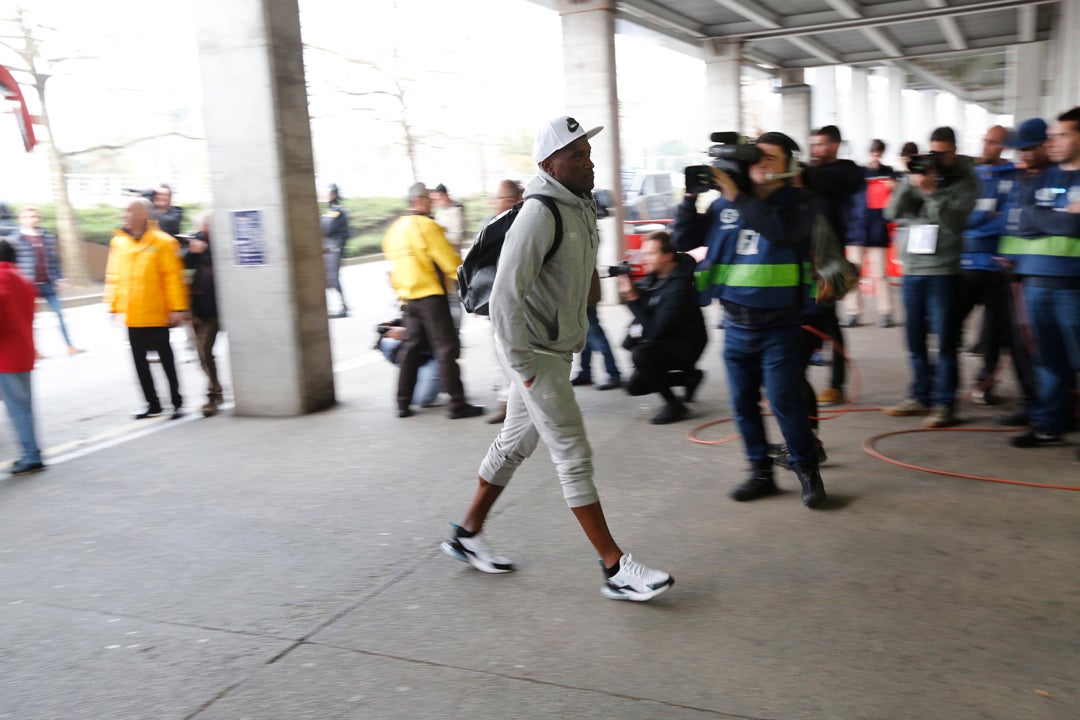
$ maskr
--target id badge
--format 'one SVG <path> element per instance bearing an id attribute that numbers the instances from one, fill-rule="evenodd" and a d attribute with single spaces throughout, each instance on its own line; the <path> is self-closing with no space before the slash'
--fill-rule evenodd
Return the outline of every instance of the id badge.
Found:
<path id="1" fill-rule="evenodd" d="M 936 253 L 936 249 L 938 230 L 938 225 L 917 225 L 908 228 L 908 243 L 907 248 L 909 254 L 931 255 Z"/>

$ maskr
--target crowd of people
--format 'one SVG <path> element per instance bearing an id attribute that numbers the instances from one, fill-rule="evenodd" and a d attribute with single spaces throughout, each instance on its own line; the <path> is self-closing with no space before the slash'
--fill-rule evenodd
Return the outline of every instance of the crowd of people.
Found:
<path id="1" fill-rule="evenodd" d="M 683 420 L 704 376 L 696 366 L 708 339 L 701 308 L 717 300 L 724 313 L 724 361 L 735 417 L 750 466 L 749 476 L 730 493 L 735 501 L 750 501 L 779 492 L 772 469 L 778 465 L 797 476 L 804 505 L 816 509 L 828 501 L 820 469 L 827 456 L 817 430 L 818 404 L 845 403 L 845 330 L 861 326 L 868 295 L 875 300 L 879 326 L 889 329 L 899 324 L 886 271 L 891 243 L 903 268 L 901 306 L 912 380 L 903 400 L 883 411 L 896 417 L 919 416 L 930 429 L 958 423 L 960 331 L 975 305 L 984 307 L 977 340 L 983 360 L 970 396 L 976 403 L 993 404 L 1002 346 L 1010 347 L 1023 405 L 1000 421 L 1023 429 L 1011 442 L 1021 448 L 1057 444 L 1074 422 L 1080 345 L 1080 107 L 1059 115 L 1051 126 L 1035 117 L 1012 129 L 988 128 L 979 158 L 960 155 L 953 129 L 939 126 L 929 136 L 929 152 L 921 155 L 915 142 L 904 144 L 902 172 L 881 163 L 886 144 L 874 139 L 866 167 L 837 157 L 843 139 L 836 125 L 812 130 L 809 163 L 799 162 L 800 148 L 787 134 L 767 131 L 754 141 L 759 158 L 743 168 L 747 177 L 711 167 L 711 185 L 720 195 L 701 213 L 697 193 L 687 192 L 670 229 L 643 239 L 644 279 L 619 278 L 619 293 L 632 318 L 624 345 L 634 369 L 625 382 L 597 316 L 596 230 L 590 139 L 600 128 L 586 132 L 572 117 L 560 117 L 541 127 L 534 147 L 537 175 L 526 189 L 521 213 L 509 230 L 489 304 L 497 360 L 510 381 L 502 428 L 480 466 L 476 491 L 463 519 L 441 548 L 449 555 L 489 574 L 512 571 L 512 561 L 491 551 L 482 534 L 485 518 L 517 469 L 543 438 L 555 464 L 566 501 L 599 554 L 605 577 L 603 595 L 615 599 L 646 601 L 674 584 L 669 574 L 645 567 L 620 550 L 607 527 L 592 478 L 591 454 L 573 388 L 592 384 L 591 350 L 603 353 L 609 379 L 599 389 L 625 388 L 631 395 L 658 394 L 665 404 L 650 421 L 659 424 Z M 398 295 L 418 318 L 406 334 L 456 360 L 459 347 L 451 338 L 446 277 L 461 260 L 439 223 L 429 218 L 431 199 L 424 185 L 409 190 L 414 213 L 384 241 Z M 816 394 L 806 376 L 812 357 L 827 340 L 834 352 L 829 387 Z M 783 436 L 783 444 L 768 443 L 762 416 L 762 387 Z M 403 367 L 398 393 L 399 416 L 408 417 L 414 372 Z M 556 210 L 530 199 L 543 195 L 556 200 Z M 561 243 L 566 224 L 574 229 L 569 249 Z M 1014 161 L 1002 159 L 1006 147 L 1015 151 Z"/>
<path id="2" fill-rule="evenodd" d="M 608 379 L 596 388 L 659 396 L 664 402 L 651 423 L 681 422 L 705 377 L 697 366 L 708 340 L 702 308 L 716 302 L 723 308 L 723 357 L 734 413 L 751 471 L 731 497 L 746 502 L 779 492 L 773 471 L 777 466 L 795 473 L 805 506 L 818 509 L 828 500 L 820 469 L 827 456 L 817 430 L 818 404 L 845 403 L 845 330 L 859 327 L 870 295 L 882 328 L 898 325 L 885 266 L 892 243 L 903 266 L 901 302 L 912 379 L 904 400 L 883 410 L 893 417 L 919 416 L 932 429 L 956 424 L 962 329 L 974 306 L 984 308 L 976 335 L 983 361 L 970 395 L 975 402 L 994 403 L 1002 347 L 1008 347 L 1023 399 L 1001 422 L 1025 429 L 1011 440 L 1020 449 L 1059 443 L 1074 424 L 1080 347 L 1080 106 L 1048 122 L 1032 117 L 1014 129 L 988 128 L 979 159 L 960 155 L 952 128 L 934 129 L 926 155 L 907 142 L 901 172 L 881 163 L 886 145 L 874 139 L 866 167 L 839 158 L 842 134 L 833 124 L 812 131 L 807 163 L 794 139 L 780 132 L 763 132 L 753 143 L 756 158 L 737 171 L 708 168 L 715 199 L 702 209 L 697 191 L 687 192 L 668 230 L 648 234 L 642 244 L 643 278 L 615 272 L 630 324 L 623 344 L 634 367 L 625 380 L 599 319 L 598 232 L 591 144 L 600 127 L 586 131 L 574 118 L 562 116 L 542 125 L 534 143 L 535 176 L 524 189 L 512 179 L 499 184 L 494 217 L 517 213 L 505 236 L 488 304 L 500 402 L 488 421 L 502 425 L 478 469 L 478 486 L 443 552 L 486 573 L 509 572 L 514 563 L 490 550 L 481 531 L 489 512 L 520 466 L 543 440 L 556 467 L 566 501 L 601 560 L 606 598 L 645 601 L 673 586 L 671 575 L 638 563 L 613 540 L 593 480 L 592 455 L 574 388 L 592 385 L 591 351 L 603 355 Z M 145 405 L 134 417 L 149 418 L 164 412 L 150 369 L 152 356 L 166 373 L 173 419 L 184 414 L 169 329 L 186 324 L 208 380 L 205 416 L 215 415 L 224 398 L 213 354 L 218 322 L 208 214 L 198 217 L 193 235 L 181 235 L 182 214 L 165 185 L 149 197 L 132 197 L 110 245 L 104 300 L 111 312 L 123 317 Z M 431 190 L 419 181 L 408 189 L 408 209 L 389 226 L 382 243 L 402 316 L 380 326 L 377 346 L 399 369 L 395 399 L 398 418 L 408 418 L 446 392 L 450 420 L 482 416 L 484 409 L 469 402 L 459 368 L 462 305 L 457 286 L 465 224 L 463 209 L 441 184 Z M 40 228 L 40 214 L 30 206 L 19 211 L 18 230 L 0 241 L 0 299 L 11 322 L 1 327 L 0 388 L 24 452 L 11 469 L 18 475 L 43 469 L 34 433 L 29 377 L 35 358 L 32 325 L 35 300 L 42 297 L 57 314 L 69 354 L 77 354 L 56 296 L 64 281 L 54 238 Z M 331 187 L 321 229 L 328 285 L 341 299 L 335 318 L 349 314 L 338 276 L 350 225 L 337 185 Z M 829 386 L 816 394 L 808 379 L 809 366 L 826 341 L 833 349 Z M 769 444 L 762 417 L 762 389 L 785 442 Z"/>
<path id="3" fill-rule="evenodd" d="M 183 399 L 170 339 L 170 328 L 185 326 L 207 378 L 207 401 L 202 407 L 203 416 L 214 416 L 225 401 L 213 352 L 219 326 L 210 237 L 210 213 L 202 213 L 195 221 L 194 233 L 182 234 L 183 209 L 172 204 L 172 190 L 167 184 L 150 191 L 133 191 L 123 210 L 121 226 L 110 240 L 103 299 L 109 311 L 126 325 L 134 366 L 146 406 L 133 414 L 136 420 L 162 415 L 163 407 L 154 382 L 150 363 L 159 363 L 168 380 L 172 419 L 183 416 Z M 29 205 L 18 211 L 18 224 L 0 235 L 0 314 L 11 320 L 0 324 L 0 390 L 23 452 L 9 470 L 14 476 L 39 472 L 45 468 L 37 441 L 30 378 L 35 362 L 45 357 L 35 348 L 33 324 L 37 300 L 42 298 L 55 313 L 70 356 L 84 352 L 72 342 L 58 295 L 66 287 L 55 236 L 41 228 L 41 213 Z"/>

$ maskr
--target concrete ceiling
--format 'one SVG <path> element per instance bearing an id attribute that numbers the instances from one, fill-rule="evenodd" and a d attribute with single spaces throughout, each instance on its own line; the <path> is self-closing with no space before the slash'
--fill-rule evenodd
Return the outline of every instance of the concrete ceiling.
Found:
<path id="1" fill-rule="evenodd" d="M 910 89 L 936 88 L 980 104 L 993 112 L 1004 113 L 1006 48 L 1011 45 L 1048 40 L 1057 16 L 1057 0 L 614 0 L 620 29 L 625 29 L 627 23 L 656 32 L 685 51 L 698 53 L 709 43 L 741 43 L 744 58 L 759 69 L 778 74 L 781 70 L 841 64 L 857 66 L 893 65 L 904 69 Z M 575 0 L 532 0 L 551 9 L 575 5 Z"/>

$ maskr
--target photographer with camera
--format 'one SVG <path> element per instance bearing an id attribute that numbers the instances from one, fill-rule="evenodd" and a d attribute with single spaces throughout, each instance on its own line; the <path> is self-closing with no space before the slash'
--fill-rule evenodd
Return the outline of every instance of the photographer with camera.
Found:
<path id="1" fill-rule="evenodd" d="M 168 184 L 162 183 L 158 188 L 154 190 L 151 198 L 154 208 L 153 217 L 158 223 L 159 229 L 178 239 L 181 233 L 181 227 L 183 219 L 183 208 L 171 205 L 173 192 Z"/>
<path id="2" fill-rule="evenodd" d="M 978 196 L 979 186 L 971 158 L 957 154 L 955 132 L 949 127 L 939 127 L 930 135 L 930 154 L 913 156 L 908 163 L 909 173 L 897 187 L 885 212 L 886 219 L 897 221 L 901 226 L 898 236 L 905 273 L 902 287 L 906 321 L 906 337 L 911 359 L 913 377 L 909 397 L 883 411 L 889 416 L 926 416 L 923 425 L 933 428 L 955 425 L 955 406 L 959 372 L 957 356 L 960 291 L 960 262 L 964 231 Z M 929 361 L 927 336 L 932 333 L 938 337 L 938 360 L 936 368 Z"/>
<path id="3" fill-rule="evenodd" d="M 816 199 L 809 191 L 792 185 L 791 179 L 801 173 L 795 155 L 799 147 L 790 137 L 776 131 L 759 136 L 754 146 L 739 146 L 738 171 L 727 172 L 717 167 L 709 168 L 712 185 L 722 193 L 703 215 L 696 211 L 697 193 L 703 190 L 701 183 L 691 182 L 699 171 L 688 167 L 687 196 L 677 210 L 673 236 L 674 248 L 685 251 L 705 245 L 708 253 L 698 266 L 698 286 L 708 285 L 701 303 L 718 297 L 726 315 L 724 356 L 736 418 L 752 468 L 749 477 L 730 494 L 737 501 L 748 501 L 778 493 L 760 406 L 762 384 L 789 450 L 792 468 L 800 480 L 803 504 L 814 509 L 826 500 L 807 408 L 802 401 L 801 323 L 812 297 L 811 234 L 818 212 Z M 724 158 L 714 147 L 713 156 Z"/>
<path id="4" fill-rule="evenodd" d="M 669 424 L 683 419 L 689 414 L 684 402 L 691 402 L 704 374 L 695 367 L 707 343 L 707 334 L 697 295 L 694 277 L 695 261 L 687 254 L 674 252 L 669 232 L 657 231 L 646 236 L 642 243 L 642 254 L 647 275 L 643 280 L 633 283 L 628 275 L 618 275 L 619 292 L 634 316 L 636 333 L 632 332 L 624 346 L 632 352 L 634 371 L 627 385 L 628 394 L 636 396 L 658 392 L 667 404 L 649 421 L 653 424 Z M 671 388 L 685 386 L 685 394 L 682 400 L 676 397 Z"/>

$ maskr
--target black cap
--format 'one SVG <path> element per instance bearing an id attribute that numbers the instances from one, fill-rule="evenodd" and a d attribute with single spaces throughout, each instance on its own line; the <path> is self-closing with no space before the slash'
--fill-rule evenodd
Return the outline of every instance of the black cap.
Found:
<path id="1" fill-rule="evenodd" d="M 784 149 L 790 158 L 801 150 L 795 141 L 784 133 L 776 132 L 767 132 L 756 139 L 755 144 L 769 144 L 778 146 Z"/>
<path id="2" fill-rule="evenodd" d="M 449 192 L 444 184 L 440 183 L 434 188 L 434 192 L 446 194 Z"/>

